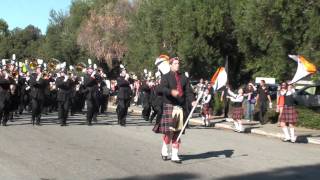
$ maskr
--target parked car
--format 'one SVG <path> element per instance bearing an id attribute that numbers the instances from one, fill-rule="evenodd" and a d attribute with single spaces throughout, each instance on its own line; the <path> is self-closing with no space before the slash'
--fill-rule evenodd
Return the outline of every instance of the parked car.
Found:
<path id="1" fill-rule="evenodd" d="M 299 105 L 305 106 L 312 109 L 320 110 L 320 82 L 319 84 L 311 85 L 306 86 L 301 89 L 297 90 L 294 96 L 295 98 L 296 103 Z"/>

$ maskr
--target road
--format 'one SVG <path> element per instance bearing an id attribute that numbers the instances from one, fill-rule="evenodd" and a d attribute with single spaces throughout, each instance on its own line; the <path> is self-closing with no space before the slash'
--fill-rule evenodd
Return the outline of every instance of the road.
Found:
<path id="1" fill-rule="evenodd" d="M 106 116 L 100 116 L 97 123 L 92 126 L 84 126 L 85 116 L 80 114 L 70 118 L 69 125 L 61 128 L 56 122 L 56 113 L 43 116 L 43 125 L 38 127 L 30 125 L 30 115 L 19 116 L 14 122 L 9 122 L 7 127 L 0 127 L 0 179 L 21 179 L 26 180 L 30 179 L 53 180 L 68 179 L 72 180 L 107 179 L 125 179 L 129 180 L 140 179 L 162 180 L 167 179 L 268 179 L 318 179 L 320 175 L 320 149 L 319 145 L 283 143 L 276 139 L 249 134 L 240 134 L 230 131 L 199 127 L 191 127 L 182 138 L 181 156 L 183 163 L 179 165 L 168 161 L 164 162 L 160 157 L 161 135 L 153 133 L 151 124 L 142 120 L 139 116 L 129 116 L 127 127 L 121 127 L 116 124 L 116 117 L 114 113 L 110 113 Z"/>

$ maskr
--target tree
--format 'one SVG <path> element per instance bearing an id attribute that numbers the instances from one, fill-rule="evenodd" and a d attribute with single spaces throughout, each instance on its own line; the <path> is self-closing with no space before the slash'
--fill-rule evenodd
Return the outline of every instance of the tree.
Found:
<path id="1" fill-rule="evenodd" d="M 95 2 L 100 5 L 95 7 L 90 12 L 90 16 L 83 24 L 80 29 L 80 32 L 78 36 L 78 44 L 89 52 L 93 56 L 97 58 L 98 60 L 107 62 L 110 68 L 113 66 L 112 61 L 114 59 L 121 61 L 127 49 L 124 42 L 127 35 L 127 31 L 128 23 L 126 17 L 126 13 L 130 12 L 132 9 L 128 1 L 99 1 Z"/>

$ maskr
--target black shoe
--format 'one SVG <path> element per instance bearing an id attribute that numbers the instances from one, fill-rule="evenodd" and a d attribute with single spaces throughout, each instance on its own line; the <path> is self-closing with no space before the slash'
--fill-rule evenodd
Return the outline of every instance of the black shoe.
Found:
<path id="1" fill-rule="evenodd" d="M 170 157 L 161 155 L 162 159 L 162 160 L 166 161 L 170 159 L 168 158 Z"/>
<path id="2" fill-rule="evenodd" d="M 183 163 L 182 162 L 181 160 L 171 160 L 171 162 L 179 164 Z"/>

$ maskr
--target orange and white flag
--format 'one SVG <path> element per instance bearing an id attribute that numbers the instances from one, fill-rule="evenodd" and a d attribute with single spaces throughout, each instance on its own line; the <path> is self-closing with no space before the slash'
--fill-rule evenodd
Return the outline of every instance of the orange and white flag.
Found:
<path id="1" fill-rule="evenodd" d="M 224 67 L 219 67 L 218 69 L 212 77 L 211 80 L 212 87 L 214 90 L 214 91 L 218 90 L 224 86 L 226 85 L 228 77 L 227 78 L 227 74 L 226 71 Z"/>
<path id="2" fill-rule="evenodd" d="M 315 65 L 311 63 L 302 56 L 298 55 L 289 55 L 289 57 L 297 62 L 298 64 L 297 70 L 293 78 L 290 83 L 291 84 L 292 84 L 307 76 L 311 74 L 313 74 L 317 72 L 317 69 Z"/>

